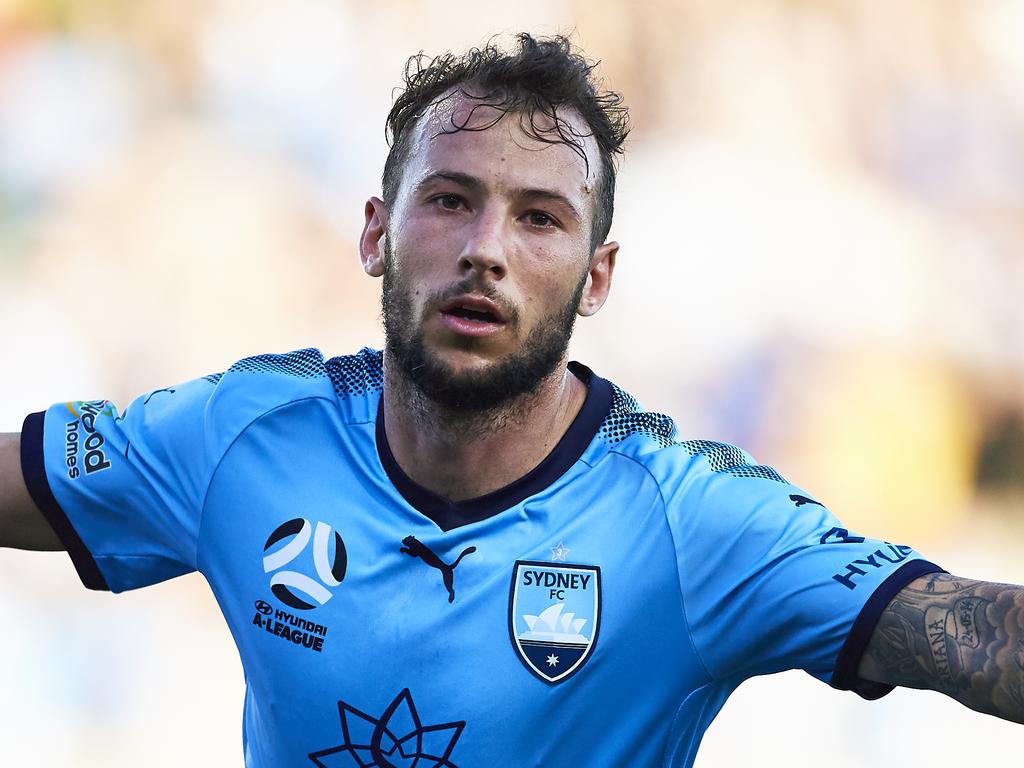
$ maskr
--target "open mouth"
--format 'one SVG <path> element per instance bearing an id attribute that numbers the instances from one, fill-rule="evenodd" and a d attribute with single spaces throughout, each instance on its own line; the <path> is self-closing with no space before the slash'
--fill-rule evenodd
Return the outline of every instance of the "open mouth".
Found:
<path id="1" fill-rule="evenodd" d="M 463 295 L 448 302 L 440 308 L 441 319 L 450 331 L 460 336 L 480 337 L 500 332 L 506 325 L 506 320 L 499 306 L 489 299 L 474 295 Z"/>
<path id="2" fill-rule="evenodd" d="M 463 307 L 454 307 L 443 311 L 445 314 L 476 322 L 487 323 L 494 323 L 501 322 L 497 315 L 488 310 L 476 310 Z"/>

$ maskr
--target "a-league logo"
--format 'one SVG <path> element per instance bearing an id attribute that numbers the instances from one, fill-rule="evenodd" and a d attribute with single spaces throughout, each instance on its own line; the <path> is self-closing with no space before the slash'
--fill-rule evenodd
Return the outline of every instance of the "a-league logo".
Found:
<path id="1" fill-rule="evenodd" d="M 347 554 L 342 537 L 323 522 L 312 523 L 305 518 L 295 518 L 280 525 L 269 536 L 264 547 L 263 567 L 265 572 L 272 575 L 270 582 L 272 593 L 285 605 L 298 610 L 308 610 L 324 604 L 331 598 L 333 588 L 339 586 L 345 576 L 347 565 Z M 306 551 L 311 542 L 313 569 L 317 578 L 313 578 L 293 567 L 286 569 Z"/>

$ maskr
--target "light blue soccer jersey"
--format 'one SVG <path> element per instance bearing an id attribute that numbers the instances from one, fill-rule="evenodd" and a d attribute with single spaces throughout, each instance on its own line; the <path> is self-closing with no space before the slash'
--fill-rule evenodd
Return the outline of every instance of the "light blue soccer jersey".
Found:
<path id="1" fill-rule="evenodd" d="M 799 667 L 835 687 L 880 696 L 887 688 L 857 680 L 855 669 L 875 623 L 890 598 L 911 579 L 939 569 L 905 547 L 849 533 L 820 503 L 735 447 L 711 441 L 678 441 L 670 418 L 641 410 L 633 398 L 577 363 L 570 369 L 588 385 L 587 401 L 562 440 L 538 467 L 511 485 L 481 498 L 454 504 L 414 484 L 398 467 L 387 444 L 382 421 L 382 355 L 373 349 L 325 361 L 316 349 L 244 359 L 223 373 L 150 393 L 119 414 L 106 400 L 58 404 L 24 422 L 22 463 L 29 491 L 62 539 L 87 587 L 122 592 L 199 569 L 210 584 L 239 650 L 246 676 L 243 746 L 248 767 L 439 768 L 622 766 L 645 768 L 690 766 L 705 729 L 738 683 L 752 676 Z"/>

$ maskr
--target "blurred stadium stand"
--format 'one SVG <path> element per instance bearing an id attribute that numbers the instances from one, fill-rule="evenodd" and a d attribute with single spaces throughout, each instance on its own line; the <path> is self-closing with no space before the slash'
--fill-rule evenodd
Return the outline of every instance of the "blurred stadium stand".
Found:
<path id="1" fill-rule="evenodd" d="M 17 430 L 25 413 L 68 398 L 108 397 L 123 405 L 137 393 L 222 369 L 243 355 L 315 345 L 334 355 L 381 342 L 377 286 L 362 275 L 355 250 L 365 197 L 376 193 L 386 148 L 382 123 L 407 54 L 460 49 L 501 33 L 571 31 L 633 108 L 635 127 L 621 174 L 613 236 L 623 244 L 611 302 L 597 319 L 580 323 L 575 355 L 678 421 L 684 435 L 737 442 L 825 502 L 853 529 L 912 543 L 955 573 L 1024 583 L 1024 141 L 1024 5 L 1016 0 L 819 0 L 714 0 L 476 3 L 221 0 L 4 0 L 0 5 L 0 341 L 4 365 L 0 429 Z M 240 765 L 241 672 L 230 639 L 199 576 L 118 598 L 84 593 L 64 557 L 5 552 L 0 561 L 1 654 L 0 764 L 45 766 Z M 878 755 L 912 765 L 1019 754 L 1020 728 L 959 711 L 939 696 L 902 691 L 869 705 L 793 673 L 744 685 L 709 731 L 697 766 L 866 766 Z"/>

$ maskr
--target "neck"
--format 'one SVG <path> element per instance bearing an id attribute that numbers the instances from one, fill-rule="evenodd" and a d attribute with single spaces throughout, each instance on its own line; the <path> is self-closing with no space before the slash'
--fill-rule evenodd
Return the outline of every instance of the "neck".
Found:
<path id="1" fill-rule="evenodd" d="M 535 390 L 491 410 L 469 413 L 441 406 L 426 397 L 385 357 L 384 425 L 389 446 L 398 465 L 416 484 L 453 501 L 460 501 L 488 494 L 519 479 L 543 461 L 565 433 L 586 399 L 586 386 L 567 369 L 564 360 Z"/>

